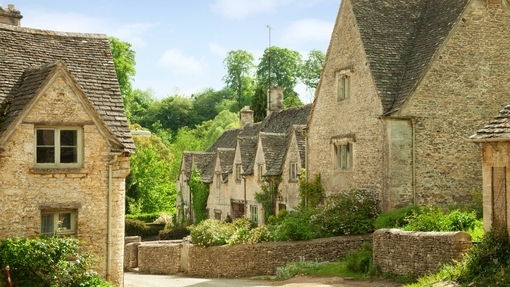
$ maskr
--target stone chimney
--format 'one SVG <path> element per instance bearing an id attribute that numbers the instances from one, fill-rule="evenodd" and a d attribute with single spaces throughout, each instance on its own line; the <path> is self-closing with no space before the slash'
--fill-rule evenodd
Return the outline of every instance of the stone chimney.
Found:
<path id="1" fill-rule="evenodd" d="M 20 26 L 20 21 L 22 18 L 22 16 L 19 11 L 15 9 L 13 4 L 8 4 L 8 5 L 7 9 L 0 7 L 0 24 L 6 24 L 16 26 Z"/>
<path id="2" fill-rule="evenodd" d="M 268 90 L 267 105 L 267 116 L 268 116 L 273 112 L 282 110 L 284 107 L 284 97 L 283 95 L 284 87 L 278 86 L 270 86 Z"/>
<path id="3" fill-rule="evenodd" d="M 241 127 L 243 128 L 247 125 L 254 122 L 254 111 L 249 109 L 251 108 L 249 106 L 245 106 L 240 112 Z"/>

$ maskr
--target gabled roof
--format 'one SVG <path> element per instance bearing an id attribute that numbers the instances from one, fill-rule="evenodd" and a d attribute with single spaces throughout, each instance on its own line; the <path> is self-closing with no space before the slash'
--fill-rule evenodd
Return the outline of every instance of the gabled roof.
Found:
<path id="1" fill-rule="evenodd" d="M 242 130 L 239 128 L 235 128 L 237 129 L 231 129 L 224 131 L 222 135 L 205 151 L 210 152 L 214 152 L 219 148 L 235 148 L 236 144 L 236 140 L 238 135 Z"/>
<path id="2" fill-rule="evenodd" d="M 255 157 L 258 140 L 258 136 L 247 136 L 243 137 L 238 137 L 242 165 L 243 173 L 244 175 L 248 175 L 253 174 L 253 164 Z"/>
<path id="3" fill-rule="evenodd" d="M 229 180 L 228 179 L 228 174 L 232 172 L 233 170 L 233 163 L 235 156 L 235 148 L 218 148 L 218 157 L 220 162 L 221 172 L 223 176 L 223 181 Z"/>
<path id="4" fill-rule="evenodd" d="M 350 0 L 363 45 L 379 97 L 382 103 L 384 115 L 393 112 L 406 100 L 423 77 L 433 61 L 435 55 L 453 30 L 470 1 L 466 0 Z"/>
<path id="5" fill-rule="evenodd" d="M 510 105 L 507 105 L 504 109 L 500 111 L 498 115 L 489 123 L 486 126 L 479 130 L 473 135 L 469 139 L 475 142 L 482 142 L 505 141 L 510 141 Z"/>
<path id="6" fill-rule="evenodd" d="M 276 133 L 269 133 L 261 132 L 259 136 L 262 147 L 264 157 L 266 165 L 266 171 L 265 176 L 279 176 L 282 172 L 281 168 L 283 163 L 283 159 L 287 150 L 289 138 L 290 134 Z"/>
<path id="7" fill-rule="evenodd" d="M 12 122 L 16 112 L 21 110 L 23 104 L 27 103 L 40 86 L 45 76 L 52 69 L 52 65 L 58 61 L 62 61 L 79 88 L 85 95 L 107 128 L 118 140 L 124 147 L 125 152 L 134 152 L 134 145 L 127 121 L 108 39 L 105 35 L 69 33 L 40 30 L 0 24 L 0 107 L 5 117 L 0 120 L 8 120 Z M 2 129 L 5 133 L 4 125 L 11 122 L 2 122 Z M 16 99 L 17 94 L 25 98 Z"/>
<path id="8" fill-rule="evenodd" d="M 297 142 L 301 163 L 301 168 L 305 168 L 306 139 L 305 136 L 304 131 L 307 127 L 304 125 L 295 125 L 294 128 L 294 134 Z"/>
<path id="9" fill-rule="evenodd" d="M 181 169 L 181 173 L 184 173 L 185 177 L 185 181 L 190 180 L 193 170 L 194 166 L 196 166 L 199 173 L 200 173 L 202 181 L 207 182 L 211 180 L 214 169 L 212 166 L 212 172 L 209 166 L 212 161 L 213 163 L 216 156 L 216 152 L 188 152 L 184 151 L 182 155 Z"/>

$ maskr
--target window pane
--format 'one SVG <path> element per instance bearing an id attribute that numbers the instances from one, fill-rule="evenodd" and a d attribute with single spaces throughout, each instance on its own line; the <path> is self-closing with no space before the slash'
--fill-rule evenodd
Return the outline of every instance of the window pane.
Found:
<path id="1" fill-rule="evenodd" d="M 39 163 L 54 163 L 55 161 L 55 152 L 54 147 L 37 147 L 36 153 L 36 162 Z"/>
<path id="2" fill-rule="evenodd" d="M 53 214 L 42 214 L 41 219 L 41 233 L 44 234 L 49 235 L 53 235 L 54 230 L 53 221 Z"/>
<path id="3" fill-rule="evenodd" d="M 77 148 L 75 147 L 62 147 L 60 150 L 60 163 L 76 163 L 78 162 L 77 157 Z"/>
<path id="4" fill-rule="evenodd" d="M 77 130 L 61 130 L 60 133 L 60 142 L 61 146 L 77 146 Z"/>
<path id="5" fill-rule="evenodd" d="M 59 216 L 59 223 L 58 228 L 61 230 L 70 230 L 71 228 L 71 213 L 60 213 Z"/>
<path id="6" fill-rule="evenodd" d="M 342 145 L 341 148 L 341 168 L 343 169 L 347 168 L 347 145 Z"/>
<path id="7" fill-rule="evenodd" d="M 37 130 L 37 146 L 54 146 L 54 130 Z"/>

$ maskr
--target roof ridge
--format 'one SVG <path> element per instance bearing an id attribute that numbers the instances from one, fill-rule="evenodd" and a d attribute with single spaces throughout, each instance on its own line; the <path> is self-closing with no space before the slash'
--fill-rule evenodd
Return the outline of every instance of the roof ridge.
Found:
<path id="1" fill-rule="evenodd" d="M 23 32 L 32 34 L 47 35 L 62 37 L 88 38 L 101 39 L 107 39 L 108 35 L 105 34 L 93 33 L 66 32 L 49 30 L 47 30 L 34 28 L 14 26 L 15 25 L 4 24 L 0 23 L 0 30 L 7 30 L 19 32 Z"/>

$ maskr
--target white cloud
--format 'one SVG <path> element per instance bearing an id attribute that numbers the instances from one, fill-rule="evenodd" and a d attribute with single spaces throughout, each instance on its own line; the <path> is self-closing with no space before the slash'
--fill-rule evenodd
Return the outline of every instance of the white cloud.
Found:
<path id="1" fill-rule="evenodd" d="M 102 19 L 85 16 L 78 13 L 50 13 L 30 11 L 24 11 L 21 26 L 26 27 L 58 31 L 84 33 L 98 33 L 116 37 L 131 44 L 135 47 L 142 48 L 147 46 L 147 42 L 141 37 L 145 32 L 155 25 L 150 23 L 130 23 L 126 24 L 114 23 Z"/>
<path id="2" fill-rule="evenodd" d="M 224 57 L 227 55 L 228 51 L 219 45 L 215 43 L 210 43 L 209 46 L 209 48 L 211 52 L 212 53 L 219 56 Z"/>
<path id="3" fill-rule="evenodd" d="M 183 54 L 180 50 L 176 49 L 172 49 L 166 51 L 162 57 L 158 60 L 158 66 L 168 68 L 172 70 L 174 74 L 179 75 L 191 75 L 196 76 L 202 74 L 204 70 L 204 65 L 193 57 L 187 56 Z"/>
<path id="4" fill-rule="evenodd" d="M 253 15 L 267 13 L 274 13 L 279 6 L 283 6 L 293 2 L 293 0 L 263 0 L 251 1 L 229 0 L 216 0 L 212 6 L 212 10 L 219 14 L 220 14 L 227 18 L 234 19 L 243 19 Z"/>
<path id="5" fill-rule="evenodd" d="M 334 24 L 333 22 L 323 21 L 315 19 L 306 19 L 298 21 L 292 23 L 285 29 L 284 36 L 281 40 L 287 45 L 288 45 L 306 42 L 323 41 L 329 41 L 330 39 Z"/>

